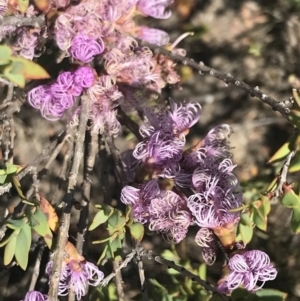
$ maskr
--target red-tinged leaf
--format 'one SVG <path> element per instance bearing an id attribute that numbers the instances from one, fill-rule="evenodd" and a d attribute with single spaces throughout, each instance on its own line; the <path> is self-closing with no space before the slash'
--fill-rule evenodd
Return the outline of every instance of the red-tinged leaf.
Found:
<path id="1" fill-rule="evenodd" d="M 47 227 L 47 231 L 45 235 L 43 237 L 45 242 L 49 249 L 51 249 L 53 240 L 53 235 L 49 227 Z"/>
<path id="2" fill-rule="evenodd" d="M 39 10 L 43 12 L 48 10 L 49 6 L 49 0 L 34 0 L 35 5 Z"/>
<path id="3" fill-rule="evenodd" d="M 29 4 L 29 0 L 17 0 L 19 11 L 20 9 L 20 12 L 24 14 L 25 13 L 27 9 Z"/>
<path id="4" fill-rule="evenodd" d="M 15 256 L 16 260 L 21 268 L 24 270 L 26 270 L 28 264 L 28 260 L 29 252 L 31 244 L 31 227 L 27 224 L 26 223 L 19 233 L 17 237 L 16 243 Z"/>
<path id="5" fill-rule="evenodd" d="M 48 224 L 50 228 L 53 232 L 56 232 L 58 230 L 59 222 L 58 217 L 54 209 L 50 203 L 42 196 L 40 194 L 40 207 L 46 216 Z"/>
<path id="6" fill-rule="evenodd" d="M 72 243 L 68 241 L 65 247 L 65 252 L 67 255 L 65 259 L 65 260 L 67 263 L 72 260 L 77 262 L 79 261 L 83 261 L 86 259 L 80 254 L 79 254 L 76 248 Z"/>
<path id="7" fill-rule="evenodd" d="M 17 236 L 20 230 L 15 230 L 12 237 L 6 245 L 4 253 L 4 265 L 9 265 L 13 258 L 15 253 L 16 248 Z"/>
<path id="8" fill-rule="evenodd" d="M 21 57 L 11 57 L 11 59 L 15 64 L 15 62 L 22 63 L 24 66 L 23 72 L 22 73 L 25 79 L 29 80 L 32 79 L 45 79 L 50 78 L 50 76 L 45 70 L 45 69 L 36 63 L 34 62 Z"/>

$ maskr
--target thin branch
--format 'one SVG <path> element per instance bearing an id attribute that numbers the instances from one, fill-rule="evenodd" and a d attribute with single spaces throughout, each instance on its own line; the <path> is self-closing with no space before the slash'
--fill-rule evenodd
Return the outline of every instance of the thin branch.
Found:
<path id="1" fill-rule="evenodd" d="M 37 26 L 42 27 L 45 23 L 45 15 L 36 16 L 28 17 L 14 15 L 12 16 L 7 16 L 0 18 L 0 27 L 3 26 L 14 26 L 18 27 L 27 26 L 31 26 L 35 27 Z"/>
<path id="2" fill-rule="evenodd" d="M 121 271 L 122 270 L 118 269 L 120 265 L 119 261 L 115 260 L 114 259 L 113 264 L 114 270 L 116 270 L 115 277 L 115 281 L 117 290 L 118 298 L 119 301 L 124 301 L 125 294 L 123 288 L 123 281 Z"/>
<path id="3" fill-rule="evenodd" d="M 283 186 L 287 181 L 288 170 L 290 165 L 290 163 L 296 152 L 297 151 L 291 151 L 284 161 L 283 165 L 277 177 L 277 182 L 276 189 L 273 191 L 269 192 L 269 197 L 272 202 L 275 203 L 278 201 L 278 197 L 282 196 L 283 194 Z"/>
<path id="4" fill-rule="evenodd" d="M 64 255 L 64 249 L 68 239 L 68 234 L 70 225 L 71 211 L 74 194 L 74 190 L 77 183 L 77 178 L 79 170 L 80 163 L 82 159 L 83 155 L 84 146 L 84 142 L 88 118 L 88 114 L 90 106 L 90 101 L 88 97 L 82 97 L 82 103 L 79 122 L 78 131 L 75 144 L 75 150 L 70 174 L 69 174 L 67 194 L 66 194 L 64 202 L 65 206 L 61 224 L 59 229 L 58 238 L 55 254 L 53 262 L 53 269 L 50 278 L 49 296 L 49 300 L 54 301 L 58 300 L 58 293 L 59 283 L 62 266 L 63 259 Z"/>
<path id="5" fill-rule="evenodd" d="M 145 282 L 145 273 L 143 265 L 142 256 L 142 249 L 139 243 L 135 243 L 136 252 L 137 252 L 136 258 L 138 265 L 139 275 L 141 286 L 141 290 L 143 298 L 144 301 L 148 301 L 148 295 L 147 288 Z"/>
<path id="6" fill-rule="evenodd" d="M 128 182 L 126 176 L 122 163 L 120 156 L 119 150 L 117 149 L 115 145 L 114 140 L 111 136 L 106 136 L 108 137 L 105 137 L 106 142 L 113 157 L 116 167 L 116 172 L 119 182 L 120 183 L 122 187 L 126 186 Z"/>
<path id="7" fill-rule="evenodd" d="M 156 256 L 155 255 L 154 260 L 159 263 L 165 265 L 169 268 L 173 268 L 174 269 L 184 276 L 188 277 L 189 278 L 193 281 L 195 281 L 205 288 L 208 291 L 212 292 L 212 293 L 217 295 L 224 301 L 228 301 L 231 299 L 222 293 L 217 289 L 209 284 L 209 282 L 202 280 L 199 276 L 195 275 L 184 268 L 184 267 L 176 265 L 174 262 L 163 258 L 160 256 Z"/>
<path id="8" fill-rule="evenodd" d="M 232 84 L 241 89 L 260 99 L 262 101 L 272 107 L 273 110 L 280 112 L 287 119 L 290 112 L 290 109 L 286 107 L 284 102 L 279 102 L 264 92 L 260 91 L 258 87 L 254 88 L 242 81 L 234 77 L 229 73 L 224 73 L 220 71 L 205 65 L 203 62 L 196 63 L 193 59 L 190 59 L 180 55 L 174 53 L 162 47 L 148 43 L 148 42 L 140 40 L 140 45 L 148 47 L 156 54 L 161 54 L 166 56 L 170 58 L 175 61 L 180 62 L 185 65 L 187 65 L 199 71 L 200 74 L 206 74 L 214 77 L 223 81 L 227 84 Z"/>
<path id="9" fill-rule="evenodd" d="M 99 177 L 101 185 L 101 188 L 103 196 L 103 200 L 104 204 L 110 204 L 111 200 L 110 192 L 109 187 L 109 176 L 107 163 L 107 152 L 105 144 L 105 142 L 102 136 L 99 136 L 99 145 L 98 156 L 100 161 L 99 164 Z"/>
<path id="10" fill-rule="evenodd" d="M 135 135 L 138 140 L 138 141 L 142 141 L 143 139 L 139 131 L 139 125 L 135 122 L 124 112 L 120 106 L 118 108 L 118 116 L 117 116 L 120 123 L 125 126 Z"/>
<path id="11" fill-rule="evenodd" d="M 124 268 L 132 261 L 136 254 L 136 250 L 132 250 L 132 252 L 127 255 L 125 260 L 120 263 L 118 267 L 114 269 L 114 270 L 111 274 L 107 276 L 100 282 L 100 286 L 105 287 L 103 286 L 107 286 L 111 279 L 114 278 L 117 272 Z"/>
<path id="12" fill-rule="evenodd" d="M 39 249 L 36 260 L 33 272 L 29 289 L 29 291 L 33 291 L 34 290 L 39 276 L 40 270 L 41 261 L 45 246 L 43 243 L 39 248 Z"/>

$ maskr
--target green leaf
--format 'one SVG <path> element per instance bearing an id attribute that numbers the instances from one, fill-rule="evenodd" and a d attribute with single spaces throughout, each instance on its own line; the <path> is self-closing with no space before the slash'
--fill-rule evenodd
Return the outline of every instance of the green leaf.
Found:
<path id="1" fill-rule="evenodd" d="M 241 288 L 237 288 L 232 292 L 231 297 L 232 301 L 258 301 L 259 299 L 256 295 L 251 293 L 245 289 Z"/>
<path id="2" fill-rule="evenodd" d="M 5 175 L 0 175 L 0 185 L 2 185 L 6 182 L 7 174 L 3 174 Z"/>
<path id="3" fill-rule="evenodd" d="M 24 226 L 18 234 L 16 242 L 15 257 L 20 267 L 24 270 L 26 270 L 28 263 L 28 257 L 31 244 L 31 227 L 27 224 L 24 225 Z"/>
<path id="4" fill-rule="evenodd" d="M 291 173 L 300 171 L 300 152 L 298 151 L 295 156 L 292 160 L 290 165 L 289 168 L 289 172 L 291 172 Z"/>
<path id="5" fill-rule="evenodd" d="M 18 236 L 17 235 L 19 231 L 20 230 L 17 230 L 11 233 L 11 234 L 0 242 L 0 247 L 2 247 L 8 243 L 14 236 Z"/>
<path id="6" fill-rule="evenodd" d="M 282 301 L 286 300 L 287 296 L 288 296 L 287 293 L 278 290 L 272 289 L 262 289 L 258 291 L 257 290 L 256 295 L 259 297 L 259 301 Z"/>
<path id="7" fill-rule="evenodd" d="M 9 265 L 13 258 L 15 253 L 16 248 L 17 236 L 20 230 L 15 230 L 13 235 L 9 241 L 6 245 L 4 253 L 4 265 Z"/>
<path id="8" fill-rule="evenodd" d="M 11 61 L 21 63 L 25 66 L 24 67 L 22 74 L 24 78 L 28 80 L 33 79 L 45 79 L 50 78 L 50 75 L 46 72 L 44 68 L 34 62 L 21 57 L 11 57 Z"/>
<path id="9" fill-rule="evenodd" d="M 20 9 L 20 12 L 24 14 L 25 13 L 27 9 L 29 4 L 29 0 L 17 0 L 19 11 Z"/>
<path id="10" fill-rule="evenodd" d="M 16 176 L 12 176 L 12 183 L 17 191 L 18 194 L 23 201 L 25 200 L 26 202 L 26 198 L 22 191 L 21 185 L 19 180 Z"/>
<path id="11" fill-rule="evenodd" d="M 98 266 L 101 262 L 103 258 L 105 258 L 108 247 L 108 244 L 107 244 L 104 249 L 100 257 L 97 262 L 97 264 Z"/>
<path id="12" fill-rule="evenodd" d="M 0 54 L 1 60 L 9 60 L 11 56 L 11 51 L 10 47 L 9 47 L 5 45 L 0 45 Z"/>
<path id="13" fill-rule="evenodd" d="M 130 232 L 133 238 L 137 240 L 139 242 L 143 239 L 144 233 L 145 230 L 143 225 L 142 224 L 137 222 L 138 223 L 134 223 L 131 225 L 129 227 Z"/>
<path id="14" fill-rule="evenodd" d="M 272 156 L 268 162 L 268 163 L 272 163 L 283 160 L 291 151 L 290 147 L 290 143 L 289 142 L 285 142 L 276 153 Z"/>
<path id="15" fill-rule="evenodd" d="M 48 231 L 49 233 L 49 227 L 47 222 L 47 218 L 46 216 L 40 208 L 36 208 L 36 210 L 34 214 L 32 216 L 33 220 L 37 223 L 33 226 L 33 228 L 37 233 L 43 237 L 45 236 Z"/>
<path id="16" fill-rule="evenodd" d="M 291 228 L 293 232 L 297 234 L 300 233 L 300 209 L 298 206 L 297 208 L 293 208 L 293 211 L 291 221 Z"/>
<path id="17" fill-rule="evenodd" d="M 290 191 L 286 193 L 285 193 L 281 201 L 282 205 L 288 208 L 291 208 L 300 207 L 300 197 L 293 192 L 294 191 Z"/>
<path id="18" fill-rule="evenodd" d="M 6 174 L 12 174 L 17 172 L 19 166 L 17 165 L 12 164 L 7 162 L 6 165 Z"/>
<path id="19" fill-rule="evenodd" d="M 92 223 L 89 228 L 89 231 L 91 231 L 98 227 L 100 225 L 104 223 L 108 220 L 109 216 L 103 211 L 105 210 L 100 210 L 95 216 L 92 222 Z"/>
<path id="20" fill-rule="evenodd" d="M 238 228 L 238 233 L 237 240 L 241 240 L 240 239 L 246 244 L 247 244 L 252 240 L 253 234 L 253 229 L 252 225 L 244 225 L 243 223 L 239 223 Z"/>
<path id="21" fill-rule="evenodd" d="M 24 88 L 26 82 L 25 79 L 24 75 L 20 73 L 21 74 L 10 73 L 10 69 L 12 68 L 12 64 L 10 65 L 4 69 L 4 76 L 10 81 L 21 88 Z"/>
<path id="22" fill-rule="evenodd" d="M 23 219 L 13 219 L 9 220 L 6 224 L 7 227 L 14 230 L 21 229 L 24 225 L 26 222 L 26 218 L 21 218 Z"/>
<path id="23" fill-rule="evenodd" d="M 125 225 L 125 217 L 121 215 L 121 212 L 116 209 L 115 208 L 113 212 L 111 215 L 108 220 L 108 227 L 107 229 L 110 234 L 112 234 L 117 231 L 121 230 Z"/>
<path id="24" fill-rule="evenodd" d="M 207 276 L 207 265 L 204 263 L 203 263 L 199 266 L 198 273 L 199 277 L 203 280 L 206 280 Z"/>

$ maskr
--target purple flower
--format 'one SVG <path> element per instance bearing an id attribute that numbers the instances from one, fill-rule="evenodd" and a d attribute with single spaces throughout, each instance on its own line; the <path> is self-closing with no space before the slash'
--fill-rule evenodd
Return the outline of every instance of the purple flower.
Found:
<path id="1" fill-rule="evenodd" d="M 90 88 L 93 84 L 95 80 L 95 77 L 93 69 L 87 66 L 85 66 L 77 69 L 74 74 L 74 83 L 79 86 L 83 88 Z"/>
<path id="2" fill-rule="evenodd" d="M 150 43 L 155 44 L 159 46 L 162 46 L 168 44 L 170 39 L 168 34 L 164 31 L 158 29 L 146 27 L 147 26 L 142 26 L 138 28 L 137 33 L 137 37 Z"/>
<path id="3" fill-rule="evenodd" d="M 60 97 L 61 95 L 68 94 L 74 96 L 79 96 L 82 92 L 82 86 L 75 83 L 74 79 L 74 75 L 73 73 L 68 71 L 69 72 L 62 72 L 58 77 L 56 83 L 52 84 L 51 87 L 51 92 L 52 92 L 54 96 Z"/>
<path id="4" fill-rule="evenodd" d="M 6 0 L 0 0 L 0 15 L 2 15 L 7 11 L 8 5 L 8 1 Z"/>
<path id="5" fill-rule="evenodd" d="M 70 51 L 72 56 L 76 59 L 77 59 L 85 63 L 91 62 L 94 58 L 95 55 L 101 54 L 104 50 L 104 44 L 101 38 L 99 36 L 98 41 L 98 42 L 92 38 L 89 37 L 84 34 L 77 34 L 73 39 Z"/>
<path id="6" fill-rule="evenodd" d="M 46 119 L 53 121 L 58 120 L 64 115 L 65 111 L 71 107 L 74 103 L 73 96 L 64 93 L 62 94 L 58 93 L 54 96 L 53 89 L 53 85 L 49 86 L 41 85 L 29 91 L 28 96 L 28 100 L 29 104 L 35 108 L 40 110 L 42 116 Z M 55 85 L 56 87 L 60 87 L 59 85 Z"/>
<path id="7" fill-rule="evenodd" d="M 104 275 L 93 263 L 85 261 L 86 262 L 80 262 L 72 260 L 63 267 L 60 278 L 58 295 L 63 296 L 67 295 L 70 288 L 72 288 L 78 300 L 80 300 L 84 296 L 89 285 L 94 286 L 98 286 L 104 277 Z M 49 276 L 52 271 L 53 262 L 51 261 L 47 264 L 46 271 Z"/>
<path id="8" fill-rule="evenodd" d="M 219 285 L 219 289 L 226 293 L 227 293 L 241 286 L 245 287 L 249 291 L 254 291 L 259 289 L 263 286 L 266 281 L 273 280 L 277 277 L 277 272 L 275 268 L 270 264 L 270 260 L 267 254 L 261 251 L 255 250 L 247 251 L 241 254 L 237 254 L 232 257 L 229 261 L 228 265 L 230 272 L 223 282 Z M 259 281 L 259 286 L 256 285 Z"/>
<path id="9" fill-rule="evenodd" d="M 154 18 L 161 19 L 166 19 L 170 17 L 171 15 L 171 11 L 166 11 L 166 7 L 173 3 L 173 0 L 139 0 L 137 4 L 137 9 L 147 16 L 150 16 Z"/>
<path id="10" fill-rule="evenodd" d="M 20 301 L 46 301 L 48 300 L 48 296 L 39 292 L 40 291 L 31 291 L 27 292 L 24 299 Z"/>

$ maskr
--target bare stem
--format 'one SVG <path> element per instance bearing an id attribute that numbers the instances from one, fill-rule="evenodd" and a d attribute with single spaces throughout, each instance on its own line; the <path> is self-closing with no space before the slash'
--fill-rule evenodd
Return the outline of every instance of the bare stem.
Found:
<path id="1" fill-rule="evenodd" d="M 136 258 L 137 260 L 138 265 L 139 275 L 141 286 L 141 291 L 143 296 L 143 300 L 146 301 L 148 300 L 148 295 L 147 288 L 145 282 L 145 273 L 143 265 L 141 250 L 142 252 L 142 249 L 139 243 L 136 243 L 135 246 L 137 254 Z"/>
<path id="2" fill-rule="evenodd" d="M 287 119 L 290 112 L 290 109 L 285 107 L 284 102 L 279 102 L 264 92 L 260 91 L 258 87 L 254 88 L 242 81 L 234 77 L 229 73 L 224 73 L 220 71 L 205 65 L 202 61 L 198 63 L 193 60 L 180 55 L 170 51 L 162 47 L 155 45 L 149 43 L 145 41 L 140 41 L 140 45 L 151 48 L 155 54 L 161 54 L 166 56 L 170 58 L 175 61 L 180 62 L 193 68 L 199 71 L 200 74 L 206 74 L 214 77 L 223 81 L 227 84 L 231 83 L 237 87 L 247 92 L 252 96 L 257 97 L 265 103 L 272 107 L 273 110 L 280 112 Z"/>
<path id="3" fill-rule="evenodd" d="M 132 250 L 132 252 L 127 255 L 125 260 L 121 262 L 118 266 L 119 267 L 114 268 L 114 271 L 109 275 L 102 280 L 100 284 L 102 287 L 107 286 L 111 279 L 115 277 L 116 273 L 127 266 L 132 260 L 135 256 L 136 254 L 136 250 Z"/>
<path id="4" fill-rule="evenodd" d="M 41 261 L 45 246 L 43 243 L 39 248 L 39 249 L 36 260 L 33 272 L 29 289 L 29 291 L 33 291 L 34 290 L 39 276 L 40 270 Z"/>
<path id="5" fill-rule="evenodd" d="M 77 178 L 79 170 L 80 163 L 83 156 L 84 142 L 88 118 L 88 114 L 90 105 L 90 100 L 86 97 L 82 97 L 82 104 L 79 123 L 77 136 L 76 138 L 74 155 L 71 169 L 68 180 L 68 186 L 67 193 L 64 200 L 65 206 L 61 224 L 59 229 L 58 238 L 55 254 L 53 262 L 53 269 L 50 278 L 49 296 L 49 300 L 53 301 L 57 301 L 59 283 L 62 266 L 63 259 L 64 255 L 64 249 L 68 239 L 68 233 L 70 225 L 70 221 L 72 204 L 74 195 L 74 190 L 77 183 Z"/>
<path id="6" fill-rule="evenodd" d="M 121 271 L 121 269 L 118 269 L 120 264 L 119 261 L 115 260 L 113 262 L 113 266 L 115 270 L 117 270 L 115 274 L 115 281 L 117 290 L 118 298 L 119 301 L 124 301 L 125 294 L 123 288 L 123 281 Z"/>

